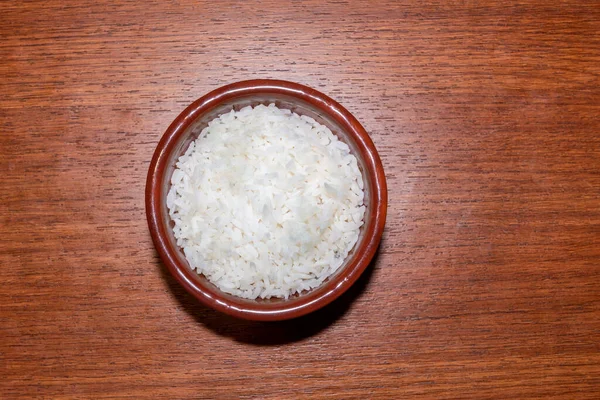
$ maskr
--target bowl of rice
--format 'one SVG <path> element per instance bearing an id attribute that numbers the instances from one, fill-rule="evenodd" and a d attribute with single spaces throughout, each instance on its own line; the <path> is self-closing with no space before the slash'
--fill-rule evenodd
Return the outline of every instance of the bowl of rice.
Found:
<path id="1" fill-rule="evenodd" d="M 378 154 L 366 131 L 353 115 L 335 101 L 314 89 L 292 82 L 272 80 L 252 80 L 231 84 L 214 90 L 191 104 L 171 123 L 156 148 L 149 169 L 146 186 L 146 213 L 153 242 L 167 269 L 188 292 L 209 307 L 240 318 L 267 321 L 295 318 L 321 308 L 341 295 L 359 278 L 375 254 L 384 229 L 387 206 L 387 189 L 384 171 Z"/>

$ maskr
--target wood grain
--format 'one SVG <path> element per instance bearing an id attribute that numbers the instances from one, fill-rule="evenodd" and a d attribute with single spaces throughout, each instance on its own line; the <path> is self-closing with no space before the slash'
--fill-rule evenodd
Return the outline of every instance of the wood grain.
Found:
<path id="1" fill-rule="evenodd" d="M 595 1 L 399 1 L 205 2 L 183 1 L 112 2 L 83 0 L 78 2 L 50 1 L 0 2 L 0 53 L 0 398 L 272 398 L 599 399 L 600 393 L 600 4 Z M 149 160 L 164 129 L 188 103 L 220 85 L 248 78 L 286 79 L 315 87 L 339 101 L 363 123 L 380 151 L 387 173 L 390 201 L 386 231 L 376 260 L 357 286 L 328 308 L 301 319 L 279 324 L 248 323 L 202 308 L 169 277 L 153 249 L 144 217 L 144 182 Z"/>

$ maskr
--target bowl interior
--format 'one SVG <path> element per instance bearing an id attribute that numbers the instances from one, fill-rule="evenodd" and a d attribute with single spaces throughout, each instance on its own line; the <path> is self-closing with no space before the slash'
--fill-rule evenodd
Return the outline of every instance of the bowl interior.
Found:
<path id="1" fill-rule="evenodd" d="M 335 283 L 348 265 L 352 263 L 356 257 L 357 249 L 361 249 L 361 244 L 365 239 L 365 233 L 374 231 L 372 217 L 373 210 L 372 198 L 373 186 L 372 171 L 369 171 L 364 152 L 359 142 L 332 116 L 325 111 L 302 99 L 279 93 L 265 93 L 248 95 L 230 99 L 215 105 L 196 117 L 176 140 L 171 151 L 167 156 L 166 165 L 161 184 L 160 199 L 160 216 L 166 229 L 167 240 L 179 266 L 188 269 L 187 278 L 193 280 L 195 285 L 200 287 L 230 303 L 269 307 L 277 307 L 277 304 L 295 302 L 308 295 L 314 295 L 318 297 L 319 292 L 329 290 L 329 286 Z M 352 153 L 356 158 L 363 177 L 364 185 L 365 222 L 360 229 L 358 241 L 340 268 L 319 287 L 286 299 L 277 298 L 249 300 L 228 294 L 223 292 L 201 275 L 191 269 L 182 251 L 177 245 L 172 229 L 174 223 L 170 219 L 166 203 L 166 197 L 171 186 L 170 180 L 178 158 L 185 153 L 191 142 L 197 139 L 202 130 L 207 126 L 210 121 L 222 114 L 248 106 L 267 105 L 272 103 L 281 108 L 289 109 L 298 114 L 308 116 L 327 127 L 350 147 Z"/>

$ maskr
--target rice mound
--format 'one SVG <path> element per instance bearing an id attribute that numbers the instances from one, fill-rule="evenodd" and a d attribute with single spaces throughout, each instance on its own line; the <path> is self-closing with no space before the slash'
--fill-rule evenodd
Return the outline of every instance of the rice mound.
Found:
<path id="1" fill-rule="evenodd" d="M 278 297 L 283 298 L 317 287 L 339 268 L 357 241 L 365 213 L 363 181 L 356 159 L 346 144 L 340 141 L 330 130 L 313 119 L 270 104 L 244 108 L 224 114 L 212 120 L 178 160 L 171 179 L 171 187 L 167 197 L 167 206 L 174 225 L 173 230 L 178 246 L 182 248 L 190 266 L 224 292 L 247 299 Z"/>

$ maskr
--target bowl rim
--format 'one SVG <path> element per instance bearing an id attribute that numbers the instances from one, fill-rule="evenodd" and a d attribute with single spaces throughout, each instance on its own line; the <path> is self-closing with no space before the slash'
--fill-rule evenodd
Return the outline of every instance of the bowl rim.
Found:
<path id="1" fill-rule="evenodd" d="M 267 321 L 284 320 L 298 317 L 323 307 L 337 298 L 349 288 L 366 269 L 376 252 L 383 233 L 387 212 L 387 187 L 383 166 L 377 150 L 365 129 L 352 114 L 337 102 L 326 95 L 314 89 L 297 83 L 282 80 L 256 79 L 237 82 L 220 87 L 199 98 L 183 110 L 168 127 L 158 143 L 149 166 L 145 191 L 146 214 L 149 228 L 154 245 L 166 267 L 178 282 L 191 294 L 205 305 L 230 315 L 248 320 Z M 355 250 L 354 260 L 345 266 L 343 271 L 333 279 L 304 295 L 289 301 L 269 303 L 260 303 L 225 294 L 216 287 L 200 285 L 194 277 L 197 273 L 185 265 L 181 265 L 176 255 L 177 249 L 172 246 L 167 237 L 168 233 L 161 214 L 161 204 L 162 184 L 170 155 L 181 136 L 197 118 L 226 101 L 258 94 L 273 94 L 286 95 L 308 103 L 337 122 L 356 142 L 365 163 L 365 174 L 369 174 L 371 181 L 371 200 L 373 204 L 370 227 L 365 233 L 360 247 Z"/>

